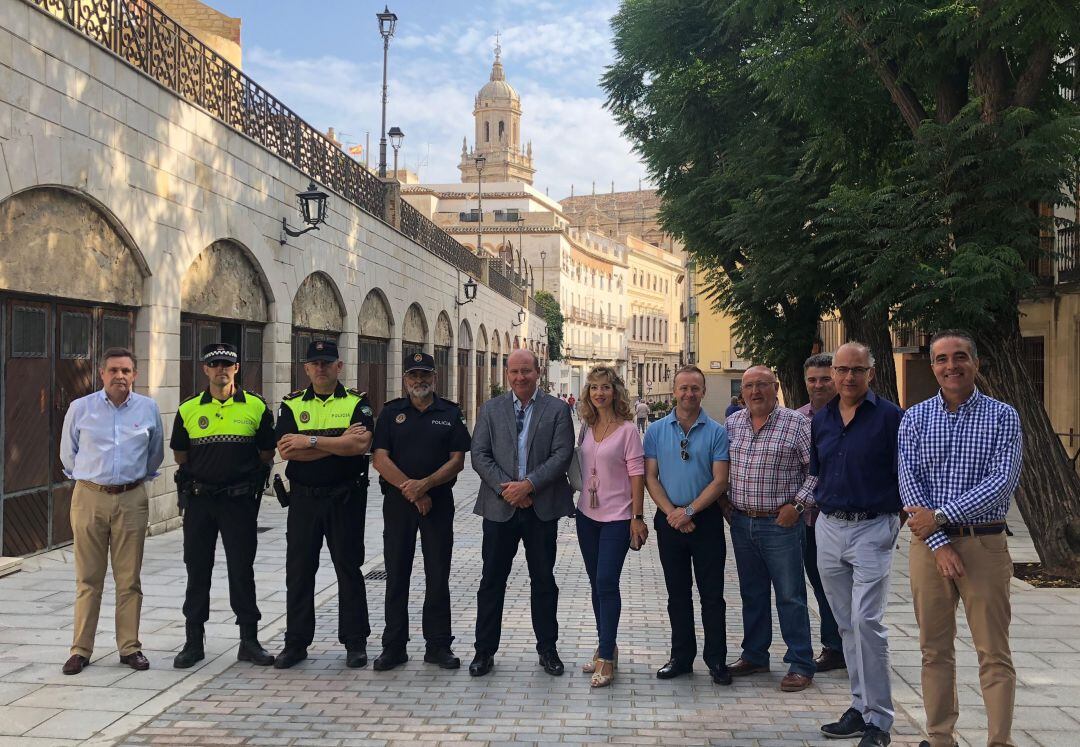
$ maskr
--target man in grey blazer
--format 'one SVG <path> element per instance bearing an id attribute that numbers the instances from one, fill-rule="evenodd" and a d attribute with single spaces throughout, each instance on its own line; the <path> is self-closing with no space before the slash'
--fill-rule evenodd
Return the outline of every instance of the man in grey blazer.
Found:
<path id="1" fill-rule="evenodd" d="M 538 390 L 538 360 L 530 350 L 517 349 L 507 359 L 507 376 L 512 391 L 482 405 L 472 439 L 472 466 L 482 479 L 474 512 L 483 517 L 482 578 L 477 596 L 476 654 L 469 668 L 471 676 L 483 676 L 491 671 L 499 645 L 506 584 L 519 543 L 524 544 L 531 585 L 531 611 L 540 665 L 551 675 L 561 675 L 565 669 L 556 648 L 558 634 L 557 613 L 558 589 L 553 575 L 558 519 L 574 512 L 572 490 L 565 476 L 574 452 L 574 437 L 570 411 L 561 401 Z"/>

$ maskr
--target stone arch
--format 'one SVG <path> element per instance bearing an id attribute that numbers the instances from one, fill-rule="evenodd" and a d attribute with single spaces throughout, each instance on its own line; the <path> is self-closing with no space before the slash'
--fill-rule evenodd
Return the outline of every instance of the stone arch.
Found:
<path id="1" fill-rule="evenodd" d="M 473 350 L 473 338 L 468 320 L 464 318 L 459 325 L 458 336 L 458 347 L 462 350 Z"/>
<path id="2" fill-rule="evenodd" d="M 394 323 L 390 306 L 383 292 L 377 288 L 369 291 L 361 307 L 359 317 L 359 335 L 367 337 L 385 339 L 392 339 Z"/>
<path id="3" fill-rule="evenodd" d="M 216 241 L 197 255 L 185 273 L 181 285 L 181 311 L 206 316 L 260 322 L 269 322 L 269 302 L 268 285 L 261 269 L 246 248 L 234 240 L 225 239 Z M 262 292 L 253 292 L 257 288 Z"/>
<path id="4" fill-rule="evenodd" d="M 423 344 L 427 342 L 428 332 L 428 327 L 424 313 L 419 304 L 413 303 L 407 310 L 404 318 L 402 336 L 402 341 L 417 344 Z"/>
<path id="5" fill-rule="evenodd" d="M 484 324 L 482 323 L 478 326 L 476 346 L 475 350 L 487 352 L 488 346 L 488 338 Z"/>
<path id="6" fill-rule="evenodd" d="M 42 186 L 18 192 L 0 202 L 0 289 L 135 307 L 142 306 L 144 280 L 151 275 L 148 265 L 128 232 L 110 210 L 87 194 L 56 186 Z"/>
<path id="7" fill-rule="evenodd" d="M 501 353 L 501 337 L 500 333 L 495 329 L 492 334 L 490 352 L 497 354 Z"/>
<path id="8" fill-rule="evenodd" d="M 508 333 L 504 333 L 504 338 L 503 342 L 504 342 L 503 352 L 508 355 L 512 348 L 511 347 L 510 337 Z"/>
<path id="9" fill-rule="evenodd" d="M 444 310 L 437 318 L 434 335 L 434 345 L 442 347 L 453 347 L 453 336 L 452 327 L 448 316 Z"/>
<path id="10" fill-rule="evenodd" d="M 336 285 L 328 275 L 322 272 L 313 272 L 304 279 L 297 291 L 292 303 L 292 322 L 295 327 L 336 332 L 340 333 L 344 329 L 345 311 L 344 304 Z"/>

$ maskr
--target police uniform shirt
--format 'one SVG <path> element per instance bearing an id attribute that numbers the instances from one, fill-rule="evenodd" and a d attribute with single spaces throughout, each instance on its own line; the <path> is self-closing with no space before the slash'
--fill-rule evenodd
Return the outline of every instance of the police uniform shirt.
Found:
<path id="1" fill-rule="evenodd" d="M 181 403 L 175 416 L 170 443 L 170 449 L 189 453 L 184 469 L 191 478 L 208 484 L 231 485 L 247 479 L 263 465 L 258 452 L 273 450 L 276 444 L 272 417 L 269 408 L 261 397 L 237 388 L 232 396 L 223 401 L 216 400 L 207 390 L 188 399 Z"/>
<path id="2" fill-rule="evenodd" d="M 470 450 L 471 439 L 459 406 L 435 395 L 431 405 L 422 412 L 416 409 L 407 396 L 387 402 L 380 414 L 371 449 L 385 449 L 396 466 L 410 479 L 419 479 L 431 475 L 447 462 L 451 452 L 466 452 Z M 456 479 L 430 489 L 429 494 L 432 498 L 450 495 Z"/>
<path id="3" fill-rule="evenodd" d="M 365 395 L 355 390 L 348 389 L 339 383 L 333 394 L 326 397 L 317 396 L 312 386 L 288 395 L 280 407 L 276 428 L 276 434 L 278 441 L 283 435 L 299 433 L 304 436 L 341 436 L 349 425 L 360 423 L 370 431 L 374 430 L 373 412 Z M 357 479 L 368 472 L 368 455 L 350 456 L 331 455 L 311 462 L 287 461 L 286 474 L 289 480 L 308 487 L 330 487 Z M 329 400 L 353 397 L 357 402 L 346 418 L 328 428 L 306 427 L 310 425 L 317 426 L 319 410 L 333 404 Z M 297 416 L 303 422 L 297 424 Z M 294 408 L 300 415 L 294 415 Z"/>

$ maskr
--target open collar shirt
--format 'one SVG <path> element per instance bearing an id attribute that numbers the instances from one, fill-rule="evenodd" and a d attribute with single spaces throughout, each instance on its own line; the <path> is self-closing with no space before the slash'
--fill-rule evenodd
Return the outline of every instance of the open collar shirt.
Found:
<path id="1" fill-rule="evenodd" d="M 512 394 L 515 413 L 519 426 L 517 434 L 518 468 L 517 480 L 524 480 L 527 472 L 527 446 L 528 436 L 531 420 L 539 390 L 538 387 L 527 401 L 523 402 L 518 399 L 516 394 Z"/>
<path id="2" fill-rule="evenodd" d="M 952 413 L 939 390 L 938 395 L 908 409 L 900 424 L 898 440 L 900 494 L 904 504 L 942 510 L 951 525 L 971 525 L 1005 520 L 1019 477 L 1022 459 L 1022 434 L 1018 414 L 1014 408 L 976 391 Z M 934 551 L 949 542 L 947 535 L 939 530 L 927 537 L 926 544 Z"/>
<path id="3" fill-rule="evenodd" d="M 749 409 L 740 410 L 727 418 L 726 425 L 730 441 L 730 502 L 736 509 L 744 511 L 771 512 L 777 510 L 784 504 L 812 496 L 817 479 L 808 473 L 811 441 L 811 424 L 809 419 L 793 410 L 777 405 L 758 431 L 754 431 Z"/>
<path id="4" fill-rule="evenodd" d="M 65 475 L 73 479 L 93 482 L 101 485 L 116 486 L 139 482 L 156 477 L 164 456 L 164 433 L 158 406 L 153 399 L 133 392 L 118 406 L 113 404 L 103 389 L 72 402 L 66 414 L 61 438 L 60 455 Z"/>

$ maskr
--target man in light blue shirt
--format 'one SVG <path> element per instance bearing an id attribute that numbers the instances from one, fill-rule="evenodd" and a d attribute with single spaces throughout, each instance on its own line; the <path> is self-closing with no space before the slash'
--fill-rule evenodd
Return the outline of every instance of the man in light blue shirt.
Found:
<path id="1" fill-rule="evenodd" d="M 122 664 L 141 671 L 150 666 L 142 651 L 139 629 L 142 595 L 140 575 L 148 516 L 148 497 L 145 482 L 156 476 L 164 455 L 163 429 L 159 410 L 154 400 L 131 391 L 137 374 L 135 356 L 123 347 L 105 350 L 100 373 L 104 389 L 73 401 L 66 414 L 61 439 L 60 455 L 65 475 L 76 480 L 70 511 L 74 543 L 76 583 L 75 617 L 71 655 L 62 670 L 66 675 L 78 674 L 88 664 L 93 650 L 106 568 L 111 553 L 116 595 L 116 641 Z"/>

